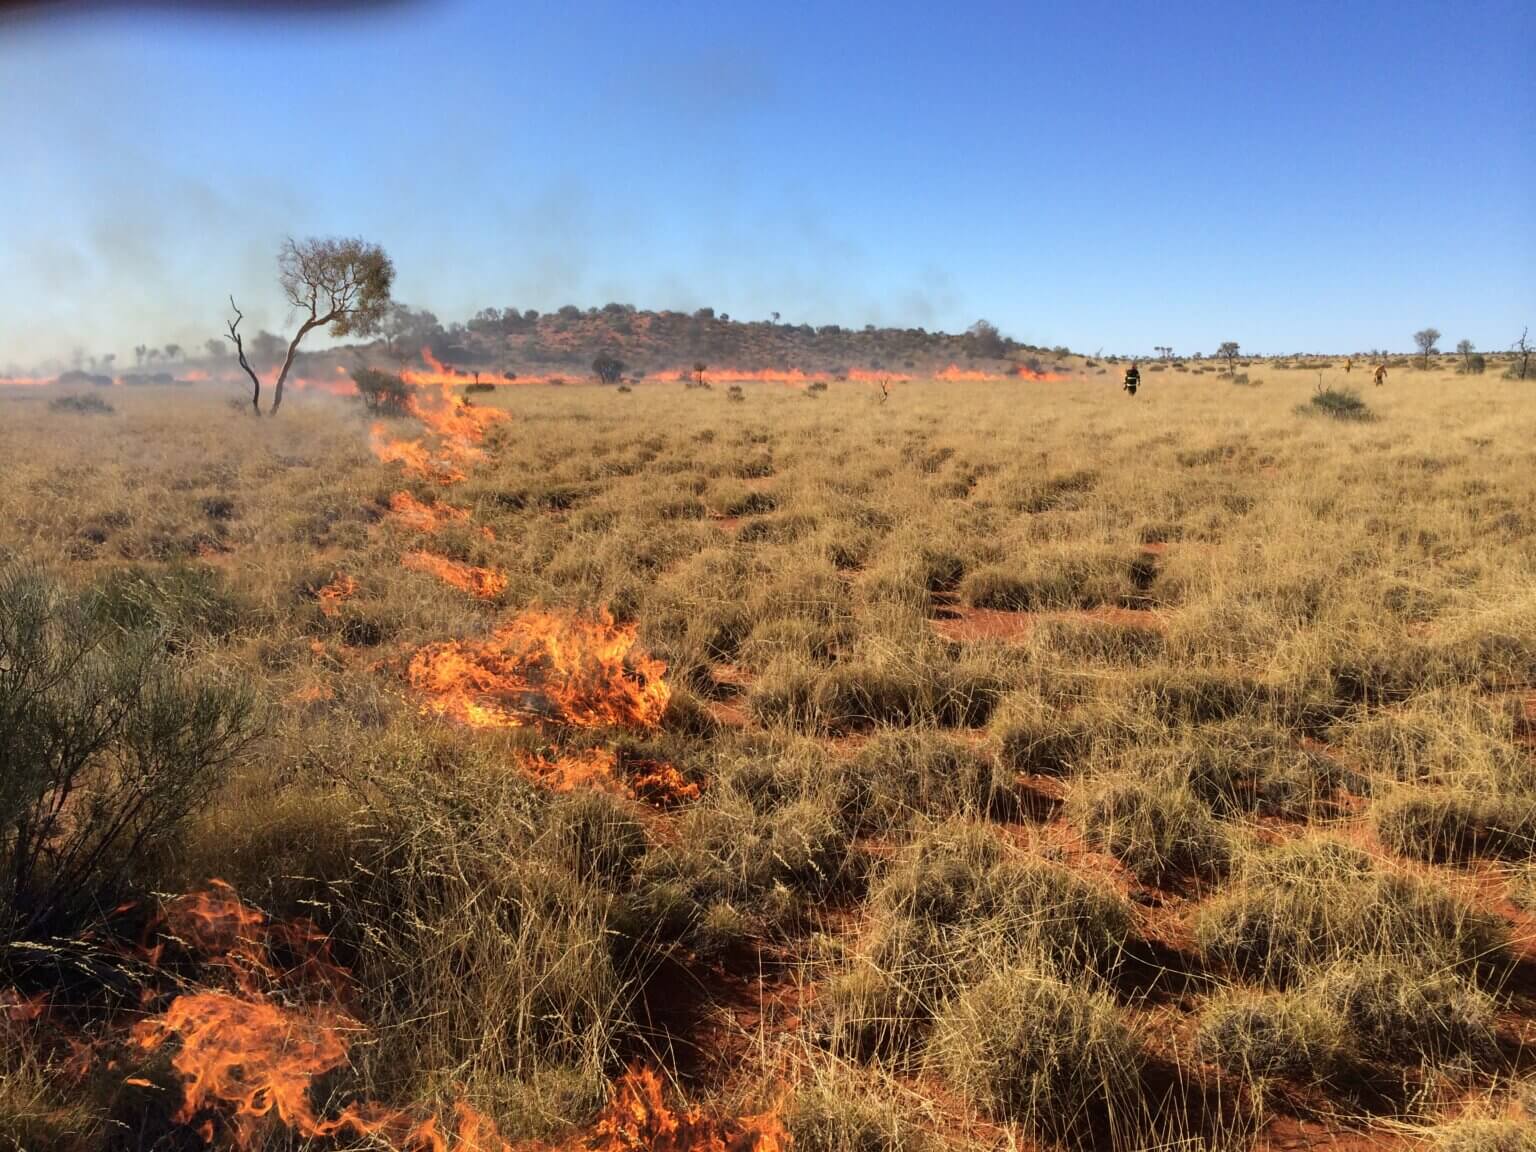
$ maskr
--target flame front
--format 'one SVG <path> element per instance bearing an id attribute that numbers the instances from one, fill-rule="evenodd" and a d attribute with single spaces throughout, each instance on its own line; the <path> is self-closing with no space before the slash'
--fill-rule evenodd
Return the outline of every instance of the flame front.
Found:
<path id="1" fill-rule="evenodd" d="M 787 1152 L 792 1140 L 776 1111 L 721 1122 L 707 1117 L 695 1106 L 677 1114 L 666 1105 L 660 1081 L 654 1071 L 646 1068 L 631 1068 L 622 1076 L 586 1147 L 593 1152 Z"/>
<path id="2" fill-rule="evenodd" d="M 406 529 L 428 535 L 436 535 L 445 525 L 468 521 L 471 510 L 440 501 L 428 504 L 418 500 L 407 491 L 397 491 L 391 495 L 389 502 L 390 514 L 394 521 Z M 487 526 L 481 526 L 476 530 L 486 540 L 495 540 L 495 533 Z"/>
<path id="3" fill-rule="evenodd" d="M 343 603 L 354 596 L 359 586 L 355 578 L 348 574 L 340 574 L 314 593 L 324 616 L 333 617 L 337 615 Z"/>
<path id="4" fill-rule="evenodd" d="M 502 624 L 487 640 L 436 642 L 417 651 L 406 672 L 409 683 L 425 696 L 425 710 L 476 727 L 509 728 L 548 720 L 576 727 L 620 726 L 641 729 L 656 729 L 671 697 L 663 663 L 636 649 L 637 630 L 633 625 L 617 626 L 606 612 L 597 621 L 531 609 Z"/>
<path id="5" fill-rule="evenodd" d="M 499 569 L 480 567 L 457 561 L 429 552 L 417 550 L 402 555 L 401 564 L 407 569 L 429 574 L 480 599 L 493 600 L 504 592 L 508 584 L 508 576 Z"/>

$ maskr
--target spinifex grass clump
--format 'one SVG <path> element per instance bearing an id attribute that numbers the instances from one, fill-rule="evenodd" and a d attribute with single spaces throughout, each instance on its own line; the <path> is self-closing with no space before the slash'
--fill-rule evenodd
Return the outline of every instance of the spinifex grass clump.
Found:
<path id="1" fill-rule="evenodd" d="M 1250 855 L 1244 861 L 1234 884 L 1202 906 L 1193 922 L 1200 950 L 1212 961 L 1254 980 L 1282 987 L 1294 985 L 1309 969 L 1349 960 L 1369 958 L 1439 966 L 1473 979 L 1503 971 L 1509 963 L 1507 924 L 1499 917 L 1478 907 L 1437 882 L 1387 868 L 1362 851 L 1329 839 L 1308 839 Z"/>

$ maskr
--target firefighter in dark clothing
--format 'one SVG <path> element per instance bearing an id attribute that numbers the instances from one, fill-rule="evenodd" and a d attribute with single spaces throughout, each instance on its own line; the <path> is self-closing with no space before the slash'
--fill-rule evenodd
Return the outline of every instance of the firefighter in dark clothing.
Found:
<path id="1" fill-rule="evenodd" d="M 1136 394 L 1140 381 L 1140 374 L 1136 362 L 1133 361 L 1132 365 L 1125 371 L 1123 387 L 1132 397 Z"/>

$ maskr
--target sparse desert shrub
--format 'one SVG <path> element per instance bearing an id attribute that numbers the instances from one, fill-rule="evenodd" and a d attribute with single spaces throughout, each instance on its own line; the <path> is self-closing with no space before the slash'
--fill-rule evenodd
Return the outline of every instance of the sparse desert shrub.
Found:
<path id="1" fill-rule="evenodd" d="M 1237 883 L 1203 904 L 1193 923 L 1198 944 L 1207 958 L 1251 977 L 1282 986 L 1292 984 L 1307 971 L 1346 960 L 1380 958 L 1440 966 L 1472 976 L 1497 972 L 1508 962 L 1508 931 L 1503 921 L 1434 882 L 1378 866 L 1368 854 L 1331 840 L 1303 840 L 1245 856 Z"/>
<path id="2" fill-rule="evenodd" d="M 120 632 L 88 603 L 68 595 L 44 574 L 12 567 L 0 574 L 0 759 L 5 778 L 0 793 L 0 881 L 7 895 L 0 909 L 0 941 L 72 930 L 83 913 L 112 904 L 173 839 L 187 819 L 208 801 L 255 734 L 252 698 L 231 684 L 193 673 L 168 657 L 161 635 L 147 630 Z M 68 802 L 68 830 L 60 827 L 59 816 Z"/>
<path id="3" fill-rule="evenodd" d="M 746 398 L 742 387 L 738 384 L 731 384 L 726 390 L 726 396 L 729 401 L 736 402 L 742 402 Z"/>
<path id="4" fill-rule="evenodd" d="M 1201 1056 L 1248 1082 L 1262 1082 L 1276 1077 L 1302 1080 L 1331 1078 L 1348 1064 L 1347 1037 L 1338 1017 L 1311 999 L 1294 993 L 1262 994 L 1235 992 L 1224 995 L 1205 1006 L 1200 1015 L 1198 1045 Z"/>
<path id="5" fill-rule="evenodd" d="M 1375 419 L 1374 415 L 1357 391 L 1350 389 L 1329 388 L 1317 390 L 1307 403 L 1298 407 L 1299 414 L 1320 414 L 1337 420 L 1362 422 Z"/>
<path id="6" fill-rule="evenodd" d="M 60 396 L 50 400 L 48 407 L 51 411 L 84 414 L 112 414 L 116 411 L 111 404 L 98 395 L 90 394 Z"/>
<path id="7" fill-rule="evenodd" d="M 1207 879 L 1218 878 L 1226 873 L 1234 853 L 1230 833 L 1212 817 L 1209 808 L 1184 786 L 1158 779 L 1113 779 L 1073 797 L 1078 820 L 1090 842 L 1116 856 L 1143 881 L 1158 883 L 1176 875 Z"/>
<path id="8" fill-rule="evenodd" d="M 621 383 L 615 388 L 616 392 L 623 394 L 628 394 L 633 392 L 633 388 L 628 384 Z"/>
<path id="9" fill-rule="evenodd" d="M 1536 857 L 1536 797 L 1443 789 L 1435 790 L 1405 789 L 1376 801 L 1371 812 L 1377 835 L 1386 846 L 1403 855 L 1426 861 L 1466 861 L 1481 856 L 1518 860 Z"/>
<path id="10" fill-rule="evenodd" d="M 1106 995 L 1018 966 L 992 975 L 957 997 L 938 1018 L 932 1047 L 949 1080 L 976 1106 L 995 1120 L 1018 1122 L 1032 1137 L 1073 1147 L 1134 1146 L 1136 1134 L 1125 1127 L 1141 1119 L 1134 1106 L 1143 1058 L 1140 1046 Z"/>
<path id="11" fill-rule="evenodd" d="M 807 394 L 813 394 L 825 393 L 828 389 L 828 385 L 826 381 L 811 381 L 807 386 Z"/>

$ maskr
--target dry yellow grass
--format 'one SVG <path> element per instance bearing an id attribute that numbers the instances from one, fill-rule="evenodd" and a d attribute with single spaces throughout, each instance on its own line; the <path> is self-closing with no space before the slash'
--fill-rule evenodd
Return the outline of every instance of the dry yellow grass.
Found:
<path id="1" fill-rule="evenodd" d="M 1536 1036 L 1536 913 L 1519 905 L 1536 851 L 1536 468 L 1536 389 L 1525 382 L 1394 368 L 1386 386 L 1327 367 L 1322 383 L 1359 388 L 1374 420 L 1303 413 L 1319 371 L 1252 362 L 1246 387 L 1208 371 L 1147 370 L 1134 400 L 1118 390 L 1119 365 L 1059 383 L 911 384 L 892 391 L 839 382 L 820 395 L 750 384 L 742 401 L 674 385 L 504 388 L 482 401 L 507 410 L 466 482 L 443 494 L 372 458 L 364 415 L 346 400 L 299 393 L 270 421 L 203 392 L 113 394 L 114 415 L 51 411 L 38 393 L 0 396 L 0 559 L 39 563 L 81 589 L 129 579 L 139 609 L 177 633 L 182 659 L 238 673 L 266 703 L 264 740 L 154 870 L 158 890 L 183 891 L 218 875 L 273 913 L 316 915 L 353 966 L 376 1042 L 353 1054 L 357 1087 L 398 1104 L 467 1094 L 514 1136 L 557 1135 L 587 1119 L 626 1060 L 656 1061 L 721 1110 L 781 1103 L 806 1150 L 1005 1145 L 1007 1135 L 1077 1144 L 1251 1146 L 1279 1116 L 1322 1115 L 1332 1130 L 1423 1130 L 1472 1093 L 1514 1110 Z M 674 763 L 702 792 L 670 812 L 619 796 L 547 793 L 514 767 L 545 733 L 472 731 L 424 714 L 403 673 L 413 651 L 432 641 L 483 636 L 499 618 L 528 606 L 612 614 L 667 664 L 673 702 L 660 732 L 623 736 L 625 754 Z M 423 541 L 386 514 L 397 490 L 471 509 L 432 537 L 434 551 L 507 574 L 491 603 L 399 565 Z M 34 1131 L 48 1107 L 91 1108 L 33 1061 L 1 1066 L 0 1131 Z M 1046 907 L 1124 937 L 1090 957 L 1047 945 Z M 1096 1075 L 1017 1053 L 1031 1034 L 1063 1053 L 1086 1049 Z M 1066 871 L 1080 876 L 1049 901 L 1006 891 Z M 1291 1065 L 1311 1044 L 1329 1052 L 1321 1083 Z M 341 575 L 357 589 L 328 613 L 315 593 Z M 1313 1004 L 1344 996 L 1320 1041 Z"/>

